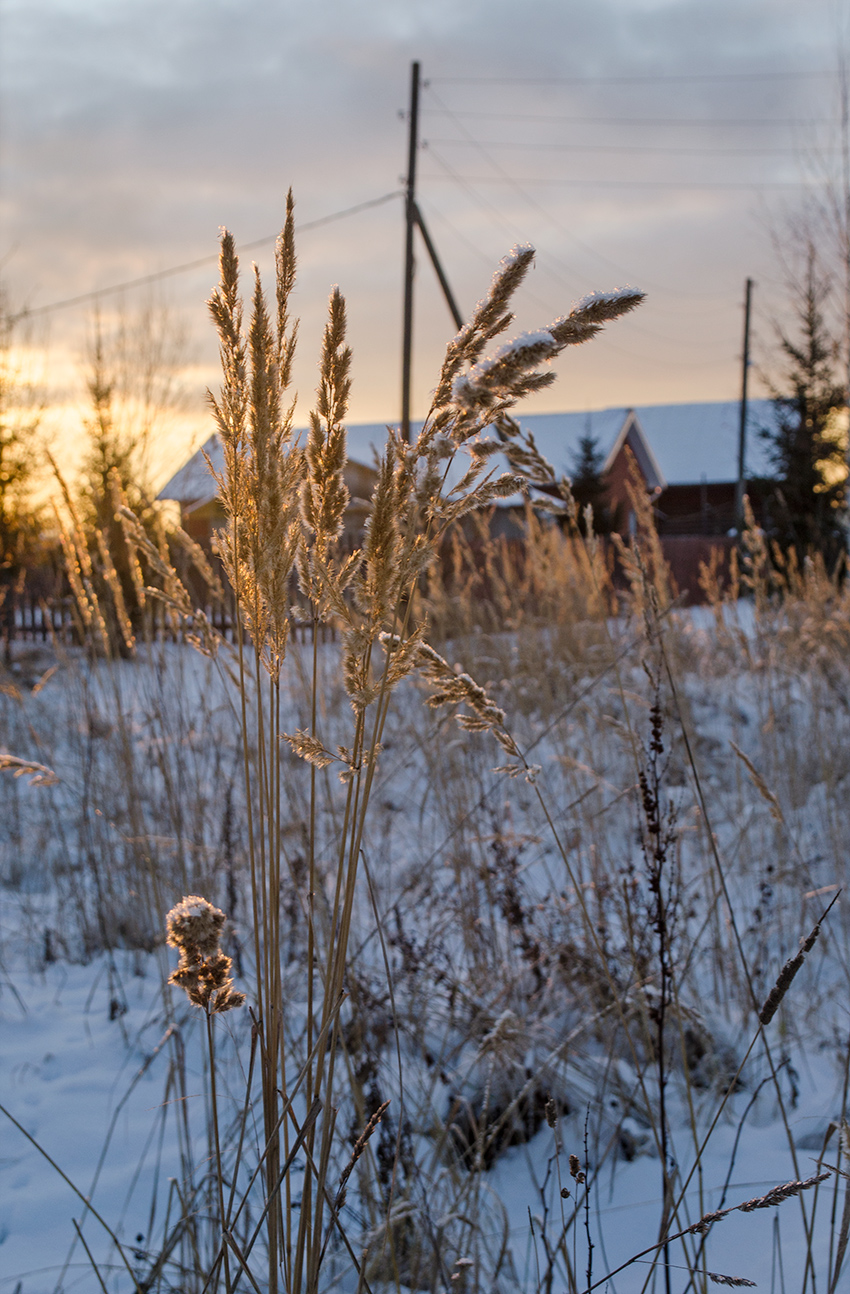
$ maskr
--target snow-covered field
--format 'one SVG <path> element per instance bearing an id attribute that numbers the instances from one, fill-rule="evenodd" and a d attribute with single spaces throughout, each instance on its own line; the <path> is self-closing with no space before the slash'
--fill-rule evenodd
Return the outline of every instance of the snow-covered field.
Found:
<path id="1" fill-rule="evenodd" d="M 425 708 L 415 684 L 399 691 L 381 758 L 364 858 L 375 896 L 364 886 L 354 924 L 344 1033 L 350 1091 L 338 1113 L 340 1167 L 378 1100 L 393 1101 L 349 1192 L 345 1224 L 359 1253 L 379 1225 L 389 1189 L 397 1223 L 407 1209 L 414 1235 L 440 1234 L 444 1260 L 428 1288 L 558 1290 L 585 1287 L 590 1236 L 593 1284 L 656 1240 L 664 1206 L 656 1133 L 658 1089 L 652 1027 L 658 980 L 645 852 L 641 849 L 638 768 L 647 768 L 653 694 L 638 626 L 618 623 L 563 642 L 555 629 L 456 642 L 452 651 L 507 711 L 515 738 L 540 773 L 534 783 L 492 771 L 505 759 L 487 734 L 469 734 Z M 101 1288 L 73 1226 L 76 1218 L 110 1292 L 133 1287 L 109 1237 L 57 1170 L 61 1169 L 123 1242 L 136 1280 L 145 1288 L 179 1203 L 209 1164 L 209 1099 L 202 1020 L 164 980 L 175 958 L 164 946 L 164 912 L 186 892 L 202 893 L 229 912 L 238 985 L 251 987 L 245 828 L 238 716 L 226 667 L 171 644 L 145 662 L 93 665 L 26 652 L 4 685 L 0 746 L 56 771 L 55 786 L 1 774 L 0 820 L 0 1101 L 22 1128 L 0 1115 L 0 1293 L 32 1294 Z M 760 620 L 743 606 L 721 628 L 703 611 L 674 619 L 665 629 L 672 679 L 661 678 L 661 804 L 669 829 L 668 870 L 676 1001 L 668 1027 L 668 1166 L 680 1201 L 674 1233 L 710 1210 L 739 1203 L 840 1160 L 838 1125 L 847 1110 L 849 924 L 839 899 L 780 1010 L 729 1087 L 758 1029 L 737 940 L 759 1002 L 844 881 L 850 810 L 850 676 L 842 611 Z M 795 1200 L 718 1220 L 704 1244 L 696 1234 L 668 1247 L 670 1291 L 703 1288 L 709 1271 L 783 1291 L 826 1289 L 844 1211 L 844 1179 L 833 1178 Z M 305 766 L 293 757 L 286 767 L 282 958 L 293 1066 L 304 1038 L 304 932 L 296 896 L 304 875 Z M 220 1062 L 228 1131 L 244 1099 L 251 1026 L 247 1010 L 222 1016 Z M 345 743 L 350 722 L 333 643 L 322 646 L 324 744 Z M 330 895 L 341 790 L 332 770 L 322 774 L 319 871 Z M 465 1132 L 502 1114 L 522 1094 L 513 1137 L 497 1137 L 480 1172 L 470 1172 Z M 309 704 L 296 649 L 281 727 L 306 726 Z M 638 1262 L 608 1282 L 612 1293 L 664 1287 L 663 1269 Z M 329 1247 L 326 1287 L 356 1288 L 344 1250 Z M 174 1260 L 150 1288 L 195 1290 Z M 588 1197 L 569 1173 L 571 1152 L 588 1172 Z M 372 1288 L 392 1282 L 380 1263 L 369 1269 Z M 199 1218 L 210 1210 L 203 1188 L 192 1203 Z M 547 1097 L 558 1106 L 554 1128 L 543 1114 Z M 399 1281 L 416 1284 L 412 1257 Z"/>
<path id="2" fill-rule="evenodd" d="M 174 1146 L 156 1146 L 167 1060 L 162 1051 L 141 1071 L 163 1037 L 156 959 L 116 958 L 126 1015 L 110 1020 L 110 969 L 103 955 L 86 966 L 50 966 L 40 971 L 19 969 L 14 981 L 19 1001 L 4 980 L 1 1079 L 4 1104 L 128 1243 L 143 1252 L 154 1182 L 180 1172 Z M 74 1232 L 72 1218 L 83 1219 L 85 1207 L 52 1165 L 9 1123 L 2 1129 L 0 1288 L 34 1294 L 55 1289 L 92 1290 L 97 1286 Z M 718 1205 L 728 1175 L 726 1203 L 737 1203 L 763 1193 L 794 1175 L 785 1134 L 769 1097 L 750 1114 L 736 1148 L 738 1125 L 752 1093 L 742 1092 L 715 1133 L 703 1162 L 701 1199 L 696 1181 L 687 1198 L 690 1218 Z M 661 1208 L 657 1158 L 644 1154 L 632 1162 L 610 1163 L 594 1183 L 591 1208 L 595 1271 L 601 1275 L 654 1240 Z M 782 1288 L 776 1266 L 781 1252 L 786 1290 L 801 1288 L 802 1238 L 798 1206 L 792 1200 L 782 1206 L 780 1251 L 775 1230 L 776 1209 L 732 1216 L 717 1227 L 707 1252 L 707 1268 L 756 1281 L 760 1289 Z M 553 1136 L 545 1125 L 527 1145 L 506 1150 L 486 1177 L 486 1187 L 503 1201 L 507 1216 L 492 1208 L 484 1242 L 499 1245 L 506 1225 L 517 1275 L 525 1287 L 536 1287 L 538 1261 L 528 1215 L 542 1216 L 540 1187 L 553 1151 Z M 802 1174 L 813 1173 L 828 1123 L 841 1110 L 841 1084 L 815 1054 L 799 1074 L 799 1096 L 791 1118 Z M 104 1269 L 128 1281 L 96 1222 L 89 1218 L 83 1230 Z M 818 1247 L 827 1252 L 832 1189 L 819 1202 Z M 640 1290 L 647 1267 L 634 1267 L 613 1282 L 614 1290 Z M 204 1106 L 200 1057 L 195 1058 L 191 1101 Z M 671 1287 L 684 1291 L 688 1274 L 676 1267 Z M 688 1163 L 688 1136 L 679 1128 L 683 1165 Z M 670 1262 L 685 1265 L 684 1256 L 674 1246 Z M 584 1238 L 578 1235 L 579 1262 L 584 1262 Z"/>

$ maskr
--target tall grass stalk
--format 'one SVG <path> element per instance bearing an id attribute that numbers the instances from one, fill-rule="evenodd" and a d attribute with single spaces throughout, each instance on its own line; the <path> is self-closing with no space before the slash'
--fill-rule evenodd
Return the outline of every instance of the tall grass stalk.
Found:
<path id="1" fill-rule="evenodd" d="M 488 474 L 483 431 L 523 395 L 550 384 L 554 375 L 540 368 L 567 345 L 585 340 L 642 299 L 637 291 L 589 298 L 547 330 L 522 336 L 484 360 L 484 347 L 512 322 L 509 302 L 532 262 L 531 248 L 518 248 L 503 263 L 488 294 L 449 348 L 431 411 L 414 446 L 389 434 L 362 549 L 347 556 L 338 548 L 348 497 L 343 475 L 346 458 L 344 424 L 351 382 L 344 304 L 338 289 L 331 294 L 315 406 L 305 447 L 294 442 L 290 387 L 296 328 L 290 321 L 290 302 L 295 280 L 294 213 L 290 194 L 285 227 L 276 249 L 275 310 L 269 311 L 256 273 L 250 320 L 244 329 L 233 240 L 228 233 L 222 239 L 221 282 L 209 304 L 219 335 L 224 384 L 211 403 L 225 457 L 217 488 L 229 521 L 218 546 L 239 609 L 237 645 L 256 974 L 255 994 L 265 1137 L 267 1289 L 275 1294 L 281 1280 L 288 1291 L 318 1291 L 334 1136 L 339 1027 L 336 1006 L 343 994 L 364 835 L 392 690 L 418 666 L 447 694 L 442 659 L 424 644 L 425 625 L 411 614 L 418 583 L 434 562 L 446 533 L 461 517 L 518 488 L 517 476 Z M 307 1103 L 322 1110 L 303 1142 L 308 1164 L 296 1222 L 288 1178 L 285 1195 L 273 1199 L 289 1144 L 291 1118 L 284 1121 L 280 1147 L 281 1103 L 287 1101 L 286 1012 L 280 969 L 280 897 L 283 880 L 281 758 L 284 741 L 310 764 L 307 893 L 300 896 L 307 925 L 306 990 Z M 281 730 L 280 681 L 289 633 L 295 578 L 303 601 L 296 613 L 314 628 L 309 727 L 288 734 Z M 330 618 L 340 627 L 344 684 L 354 717 L 350 743 L 330 751 L 320 732 L 317 627 Z M 319 769 L 337 762 L 347 787 L 329 908 L 317 904 L 316 830 Z M 456 699 L 468 704 L 467 729 L 490 726 L 489 701 L 462 675 Z M 453 459 L 466 448 L 470 463 L 457 484 L 442 493 Z"/>
<path id="2" fill-rule="evenodd" d="M 35 748 L 19 770 L 58 769 L 57 805 L 82 792 L 89 873 L 59 871 L 106 945 L 148 941 L 168 905 L 194 892 L 239 905 L 231 947 L 250 986 L 251 1044 L 241 1091 L 224 1084 L 247 1045 L 248 1012 L 206 1021 L 209 1165 L 197 1151 L 187 1101 L 189 1021 L 164 990 L 163 1009 L 172 1023 L 166 1095 L 181 1167 L 169 1190 L 149 1286 L 316 1294 L 335 1280 L 344 1254 L 359 1287 L 515 1289 L 508 1221 L 486 1184 L 501 1153 L 555 1118 L 556 1156 L 576 1158 L 575 1175 L 547 1174 L 528 1288 L 596 1288 L 605 1254 L 594 1209 L 603 1165 L 646 1149 L 657 1154 L 663 1191 L 656 1245 L 637 1257 L 669 1288 L 678 1260 L 701 1290 L 713 1279 L 688 1193 L 696 1178 L 700 1221 L 707 1215 L 702 1174 L 707 1144 L 760 1052 L 765 1022 L 745 1031 L 770 997 L 767 976 L 799 934 L 799 881 L 814 894 L 832 879 L 807 846 L 792 803 L 803 762 L 783 718 L 799 678 L 811 690 L 812 736 L 832 788 L 840 787 L 840 656 L 821 651 L 817 671 L 800 672 L 818 643 L 850 644 L 850 603 L 816 565 L 778 567 L 753 525 L 725 586 L 717 563 L 703 572 L 715 619 L 708 643 L 679 615 L 647 499 L 632 482 L 640 535 L 617 556 L 577 517 L 570 492 L 510 414 L 519 398 L 550 383 L 549 360 L 640 300 L 634 291 L 590 297 L 553 325 L 487 352 L 511 323 L 510 303 L 533 259 L 530 248 L 515 249 L 448 350 L 426 423 L 412 446 L 389 433 L 361 548 L 344 546 L 346 419 L 352 372 L 342 294 L 331 293 L 310 430 L 302 444 L 293 431 L 294 212 L 290 198 L 270 305 L 257 275 L 243 308 L 233 238 L 222 238 L 221 281 L 210 302 L 222 352 L 223 388 L 210 400 L 225 459 L 216 485 L 228 521 L 216 545 L 238 608 L 233 648 L 218 640 L 177 567 L 177 549 L 202 567 L 186 541 L 160 546 L 116 496 L 151 630 L 131 625 L 139 651 L 172 668 L 154 641 L 156 626 L 196 639 L 223 700 L 141 705 L 130 687 L 106 557 L 68 525 L 69 562 L 76 563 L 80 623 L 96 646 L 79 688 L 86 717 L 79 783 L 58 750 Z M 730 715 L 740 686 L 759 721 L 729 720 L 739 755 L 704 765 L 709 740 L 693 716 L 714 671 L 726 674 Z M 528 506 L 522 545 L 492 538 L 487 512 L 496 501 L 541 486 L 560 523 L 552 526 Z M 806 1185 L 804 1291 L 812 1287 L 818 1183 Z M 739 1024 L 726 1054 L 699 991 L 712 978 L 720 1011 Z M 789 1130 L 787 1064 L 763 1046 L 761 1059 Z M 158 795 L 141 799 L 140 726 L 149 737 Z M 847 1245 L 836 1203 L 829 1277 L 834 1287 Z M 142 896 L 134 927 L 120 927 L 125 874 Z M 829 805 L 830 857 L 840 858 L 844 817 Z M 753 594 L 754 625 L 744 631 L 735 598 L 743 586 Z M 796 1016 L 784 1001 L 772 1026 L 785 1045 Z M 830 929 L 829 956 L 850 975 L 845 951 Z M 744 921 L 752 892 L 771 914 Z M 414 691 L 425 692 L 431 718 L 415 717 Z M 99 769 L 111 760 L 122 772 L 112 785 Z M 294 642 L 293 625 L 309 632 L 310 647 Z M 497 449 L 511 470 L 491 471 Z M 5 712 L 26 713 L 7 693 Z"/>

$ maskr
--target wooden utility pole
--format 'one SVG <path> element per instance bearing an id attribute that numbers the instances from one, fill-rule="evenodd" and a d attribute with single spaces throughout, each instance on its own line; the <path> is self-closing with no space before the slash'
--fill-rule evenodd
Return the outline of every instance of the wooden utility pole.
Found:
<path id="1" fill-rule="evenodd" d="M 421 233 L 452 317 L 458 332 L 462 327 L 464 321 L 455 300 L 434 244 L 432 240 L 418 205 L 414 203 L 414 216 Z"/>
<path id="2" fill-rule="evenodd" d="M 413 319 L 413 292 L 415 267 L 414 252 L 414 233 L 416 222 L 416 204 L 415 197 L 418 142 L 418 121 L 420 78 L 420 63 L 414 60 L 411 69 L 408 154 L 405 215 L 406 225 L 403 323 L 402 388 L 401 432 L 405 441 L 410 442 L 410 409 Z"/>
<path id="3" fill-rule="evenodd" d="M 746 489 L 745 465 L 748 387 L 749 351 L 751 307 L 753 280 L 747 277 L 745 293 L 741 396 L 738 450 L 738 472 L 736 494 L 736 525 L 739 537 L 743 532 L 744 514 L 744 497 Z"/>
<path id="4" fill-rule="evenodd" d="M 845 402 L 850 410 L 850 88 L 848 84 L 848 64 L 846 47 L 842 44 L 839 55 L 841 178 L 841 202 L 836 204 L 841 213 L 838 220 L 840 248 L 844 274 L 844 320 Z"/>
<path id="5" fill-rule="evenodd" d="M 405 220 L 406 224 L 403 322 L 402 397 L 401 432 L 405 441 L 410 442 L 410 418 L 413 330 L 413 294 L 415 269 L 414 234 L 418 226 L 456 328 L 460 330 L 463 325 L 463 320 L 434 244 L 416 200 L 416 163 L 419 144 L 418 129 L 420 78 L 420 64 L 413 61 L 411 71 L 408 153 L 408 168 L 406 186 Z"/>

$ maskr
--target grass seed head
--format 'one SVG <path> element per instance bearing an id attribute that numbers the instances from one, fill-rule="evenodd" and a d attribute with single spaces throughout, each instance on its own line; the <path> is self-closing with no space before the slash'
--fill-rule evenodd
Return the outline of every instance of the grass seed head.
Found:
<path id="1" fill-rule="evenodd" d="M 178 967 L 169 978 L 169 982 L 183 988 L 191 1002 L 212 1014 L 218 1014 L 244 1004 L 245 996 L 234 990 L 230 976 L 231 960 L 219 947 L 221 933 L 226 919 L 225 914 L 199 895 L 188 895 L 167 914 L 167 944 L 179 950 L 180 957 Z"/>
<path id="2" fill-rule="evenodd" d="M 573 1153 L 569 1155 L 569 1168 L 571 1177 L 579 1184 L 584 1184 L 586 1180 L 586 1175 L 581 1169 L 580 1161 L 577 1155 Z"/>

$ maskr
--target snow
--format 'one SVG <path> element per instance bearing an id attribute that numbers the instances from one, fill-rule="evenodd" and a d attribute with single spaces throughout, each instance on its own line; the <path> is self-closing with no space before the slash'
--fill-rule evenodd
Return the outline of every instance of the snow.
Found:
<path id="1" fill-rule="evenodd" d="M 173 476 L 159 494 L 158 498 L 165 501 L 179 501 L 183 502 L 208 500 L 214 496 L 217 488 L 206 461 L 208 457 L 216 473 L 224 470 L 224 458 L 223 449 L 218 435 L 214 433 L 207 440 Z"/>
<path id="2" fill-rule="evenodd" d="M 99 669 L 67 663 L 37 696 L 2 700 L 9 747 L 22 755 L 42 754 L 62 779 L 56 788 L 1 782 L 5 887 L 0 895 L 0 1100 L 131 1246 L 146 1232 L 153 1187 L 181 1174 L 174 1131 L 178 1110 L 186 1106 L 199 1162 L 206 1156 L 204 1054 L 197 1015 L 161 987 L 174 959 L 166 951 L 99 954 L 84 964 L 46 959 L 45 929 L 60 919 L 43 848 L 58 804 L 70 836 L 79 753 L 86 750 L 98 773 L 91 786 L 98 807 L 96 849 L 126 830 L 115 778 L 124 741 L 139 754 L 136 806 L 166 872 L 171 828 L 158 778 L 169 769 L 176 785 L 209 784 L 208 816 L 193 823 L 187 840 L 218 855 L 222 781 L 235 745 L 218 673 L 203 659 L 174 645 L 147 663 Z M 767 914 L 744 937 L 764 954 L 760 984 L 766 985 L 831 895 L 812 898 L 844 880 L 844 799 L 827 788 L 824 760 L 842 760 L 850 735 L 843 709 L 818 695 L 817 678 L 719 666 L 715 675 L 685 674 L 688 714 L 716 820 L 712 823 L 743 913 L 764 902 Z M 469 889 L 487 872 L 492 838 L 515 840 L 523 885 L 544 904 L 563 897 L 564 939 L 575 907 L 546 830 L 535 809 L 534 787 L 491 775 L 501 755 L 487 737 L 468 738 L 450 726 L 427 730 L 447 780 L 429 767 L 421 697 L 411 688 L 399 695 L 377 779 L 375 833 L 364 840 L 380 906 L 391 912 L 408 889 L 415 895 L 412 909 L 400 909 L 416 955 L 436 938 L 450 973 L 459 973 Z M 399 1011 L 407 1011 L 449 1074 L 439 1081 L 409 1042 L 403 1045 L 408 1107 L 444 1117 L 452 1092 L 475 1093 L 496 1038 L 522 1073 L 565 1048 L 566 1063 L 551 1070 L 569 1112 L 560 1123 L 560 1173 L 571 1190 L 566 1155 L 583 1153 L 585 1113 L 591 1111 L 591 1146 L 621 1123 L 638 1153 L 631 1162 L 609 1159 L 590 1177 L 595 1279 L 654 1240 L 661 1206 L 660 1167 L 644 1123 L 596 1099 L 608 1064 L 588 1046 L 587 1023 L 503 995 L 499 968 L 469 988 L 490 1020 L 478 1043 L 457 1040 L 441 1019 L 442 989 L 402 979 L 398 949 L 391 945 Z M 522 670 L 531 637 L 507 634 L 456 646 L 457 659 L 499 703 L 520 717 L 523 745 L 540 764 L 539 786 L 560 805 L 565 785 L 590 808 L 571 847 L 578 859 L 590 848 L 610 851 L 612 870 L 636 857 L 622 705 L 614 688 L 570 712 L 553 734 L 551 713 L 581 695 L 585 680 L 575 664 L 541 639 L 540 670 Z M 813 1173 L 825 1130 L 842 1112 L 840 1056 L 847 1029 L 841 924 L 821 939 L 791 991 L 798 1007 L 790 1027 L 776 1022 L 771 1039 L 801 1176 Z M 0 1293 L 52 1294 L 85 1206 L 19 1130 L 0 1116 Z M 686 1196 L 688 1218 L 762 1194 L 795 1174 L 779 1110 L 758 1049 L 740 1090 L 730 1097 Z M 542 1255 L 539 1217 L 557 1237 L 561 1205 L 550 1168 L 557 1135 L 545 1123 L 527 1144 L 506 1149 L 476 1185 L 484 1245 L 497 1246 L 505 1228 L 519 1287 L 533 1292 Z M 709 1233 L 705 1267 L 770 1288 L 779 1217 L 784 1283 L 789 1291 L 802 1288 L 802 1225 L 799 1203 L 731 1216 Z M 729 749 L 733 738 L 770 780 L 779 773 L 765 765 L 783 744 L 802 750 L 799 771 L 782 797 L 791 847 L 779 842 L 776 824 Z M 750 1036 L 736 1014 L 715 999 L 709 967 L 701 967 L 697 1006 L 716 1039 L 739 1058 Z M 713 615 L 698 609 L 677 621 L 681 659 L 706 661 L 718 650 Z M 699 857 L 699 814 L 681 767 L 673 765 L 685 863 Z M 684 1177 L 696 1158 L 686 1102 L 671 1086 L 672 1155 Z M 187 1048 L 187 1101 L 176 1104 L 166 1086 L 172 1056 L 163 1035 L 176 1019 Z M 228 1086 L 237 1091 L 251 1026 L 246 1011 L 227 1016 L 233 1050 L 223 1052 Z M 761 867 L 783 858 L 783 909 L 771 908 L 743 857 L 744 840 Z M 746 604 L 727 610 L 725 632 L 757 655 L 766 628 Z M 835 1185 L 820 1189 L 815 1226 L 818 1277 L 822 1282 Z M 357 914 L 364 966 L 379 982 L 384 970 L 367 903 Z M 116 1290 L 125 1290 L 108 1240 L 89 1216 L 83 1231 Z M 61 1287 L 83 1293 L 97 1288 L 78 1246 Z M 646 722 L 642 670 L 621 666 L 638 725 Z M 719 1097 L 711 1084 L 694 1092 L 696 1125 L 704 1136 Z M 611 1282 L 611 1294 L 638 1294 L 649 1269 L 638 1264 Z M 455 843 L 454 826 L 465 793 L 486 808 Z M 284 701 L 284 727 L 303 722 L 304 702 L 295 683 Z M 331 695 L 337 684 L 335 646 L 326 644 L 319 661 Z M 628 1090 L 630 1065 L 617 1056 L 608 1093 Z M 302 996 L 297 960 L 286 967 L 294 1019 Z M 434 1154 L 425 1112 L 412 1133 L 423 1155 Z M 457 1202 L 446 1179 L 432 1186 L 447 1215 Z M 123 724 L 109 732 L 110 704 L 121 698 Z M 332 710 L 328 748 L 346 733 Z M 584 1232 L 578 1228 L 575 1263 L 585 1270 Z M 553 689 L 548 707 L 537 700 L 544 677 Z M 180 723 L 162 728 L 180 698 Z M 688 1276 L 676 1269 L 673 1290 L 684 1290 Z M 392 1058 L 381 1082 L 397 1079 Z M 58 876 L 74 860 L 60 854 Z M 158 1134 L 167 1130 L 158 1167 Z M 627 628 L 611 621 L 614 638 Z"/>
<path id="3" fill-rule="evenodd" d="M 469 376 L 473 381 L 477 375 L 485 373 L 498 363 L 514 355 L 519 355 L 528 350 L 533 350 L 539 347 L 546 347 L 555 345 L 550 331 L 545 329 L 527 331 L 522 333 L 498 347 L 492 355 L 477 364 L 470 371 Z"/>
<path id="4" fill-rule="evenodd" d="M 637 406 L 635 410 L 664 477 L 669 484 L 736 481 L 740 410 L 739 401 Z M 547 414 L 523 414 L 518 421 L 532 433 L 543 455 L 554 465 L 557 474 L 571 473 L 581 437 L 589 434 L 598 439 L 602 452 L 607 454 L 615 442 L 630 409 L 619 407 L 607 409 Z M 203 454 L 207 453 L 218 470 L 222 465 L 221 450 L 215 435 L 177 473 L 158 496 L 162 499 L 209 499 L 215 492 Z M 770 400 L 750 400 L 748 406 L 747 471 L 750 476 L 770 476 L 771 470 L 764 442 L 759 438 L 759 429 L 774 426 L 774 410 Z M 346 429 L 350 459 L 371 465 L 387 441 L 387 423 L 354 424 Z M 530 338 L 545 338 L 546 330 L 521 335 L 511 346 Z M 414 438 L 423 425 L 419 422 L 412 424 Z M 499 457 L 500 470 L 506 470 Z"/>
<path id="5" fill-rule="evenodd" d="M 667 484 L 675 484 L 737 480 L 737 462 L 740 406 L 737 401 L 644 406 L 635 406 L 634 410 Z M 629 412 L 625 407 L 581 412 L 520 415 L 520 424 L 531 431 L 543 455 L 549 459 L 558 474 L 571 472 L 582 437 L 588 434 L 596 438 L 603 453 L 607 455 L 614 444 Z M 759 427 L 773 425 L 773 406 L 769 400 L 751 400 L 749 404 L 747 449 L 747 467 L 750 475 L 770 475 L 764 446 L 757 433 Z"/>
<path id="6" fill-rule="evenodd" d="M 530 253 L 534 253 L 535 249 L 531 243 L 519 243 L 514 245 L 506 255 L 500 259 L 499 269 L 496 273 L 497 278 L 503 272 L 511 268 L 521 259 Z"/>
<path id="7" fill-rule="evenodd" d="M 0 1055 L 2 1101 L 113 1226 L 131 1251 L 145 1232 L 155 1173 L 152 1154 L 143 1155 L 162 1113 L 167 1054 L 164 1050 L 141 1076 L 141 1067 L 163 1036 L 156 957 L 145 955 L 110 969 L 104 956 L 85 966 L 52 965 L 38 972 L 15 968 L 15 996 L 5 986 L 1 999 L 3 1045 Z M 82 1219 L 85 1205 L 19 1131 L 4 1119 L 0 1136 L 0 1290 L 13 1291 L 21 1280 L 23 1294 L 50 1294 L 67 1262 L 64 1291 L 94 1289 L 85 1255 L 74 1244 L 73 1218 Z M 707 1210 L 762 1194 L 791 1176 L 787 1141 L 769 1101 L 747 1123 L 736 1148 L 735 1140 L 746 1099 L 745 1093 L 714 1134 L 699 1180 L 694 1179 L 687 1193 L 687 1214 L 693 1221 Z M 613 1268 L 653 1241 L 661 1204 L 659 1160 L 642 1155 L 630 1163 L 618 1163 L 592 1179 L 591 1214 L 597 1275 Z M 534 1288 L 535 1244 L 528 1219 L 541 1217 L 545 1172 L 554 1150 L 554 1135 L 545 1125 L 529 1144 L 504 1151 L 482 1183 L 507 1209 L 507 1231 L 521 1287 Z M 768 1258 L 775 1249 L 773 1209 L 746 1215 L 734 1214 L 712 1229 L 705 1255 L 706 1268 L 768 1286 Z M 835 1116 L 840 1094 L 815 1067 L 802 1075 L 798 1110 L 792 1113 L 792 1129 L 798 1144 L 820 1145 L 827 1118 Z M 784 1274 L 788 1289 L 800 1288 L 802 1239 L 799 1206 L 793 1200 L 781 1206 Z M 83 1229 L 91 1248 L 107 1270 L 120 1270 L 115 1253 L 91 1216 Z M 574 1150 L 585 1162 L 581 1143 L 583 1110 L 563 1126 L 562 1178 L 568 1181 L 566 1154 Z M 819 1203 L 817 1238 L 826 1253 L 829 1208 L 835 1188 L 828 1184 Z M 611 1287 L 622 1294 L 640 1291 L 647 1268 L 637 1265 Z M 684 1169 L 693 1159 L 686 1124 L 678 1129 L 676 1157 Z M 203 1107 L 200 1053 L 196 1055 L 188 1103 Z M 179 1173 L 178 1157 L 167 1144 L 160 1177 Z M 119 983 L 126 1014 L 109 1019 L 115 984 Z M 816 1150 L 799 1150 L 802 1174 L 815 1172 Z M 485 1224 L 494 1242 L 503 1227 L 497 1209 Z M 684 1289 L 686 1274 L 677 1271 L 674 1289 Z M 734 1149 L 738 1152 L 729 1183 L 723 1191 Z M 579 1231 L 578 1260 L 584 1265 L 583 1236 Z M 92 1193 L 103 1148 L 104 1162 Z M 678 1250 L 670 1261 L 683 1262 Z"/>
<path id="8" fill-rule="evenodd" d="M 155 1173 L 150 1158 L 134 1183 L 133 1175 L 164 1099 L 162 1064 L 140 1074 L 144 1061 L 162 1039 L 160 972 L 154 957 L 142 955 L 109 959 L 103 954 L 88 965 L 51 964 L 40 970 L 27 969 L 19 952 L 6 967 L 6 978 L 0 993 L 0 1089 L 2 1102 L 75 1184 L 131 1243 L 145 1228 Z M 31 1143 L 0 1113 L 0 1290 L 12 1291 L 21 1280 L 23 1294 L 45 1294 L 54 1290 L 74 1238 L 72 1219 L 82 1220 L 86 1206 Z M 91 1270 L 84 1254 L 77 1247 L 63 1289 L 91 1289 Z M 117 1259 L 96 1223 L 89 1217 L 84 1230 L 98 1257 L 113 1265 Z M 2 930 L 5 945 L 19 915 L 13 899 L 4 894 Z M 177 1157 L 166 1152 L 166 1171 L 178 1172 Z M 197 1085 L 190 1099 L 203 1103 Z M 99 1176 L 98 1165 L 103 1147 L 107 1150 Z"/>
<path id="9" fill-rule="evenodd" d="M 489 376 L 501 366 L 512 359 L 526 366 L 542 363 L 559 349 L 550 331 L 543 329 L 524 332 L 500 346 L 490 355 L 473 366 L 467 374 L 461 374 L 454 380 L 452 391 L 454 402 L 463 407 L 474 407 L 477 389 L 486 386 Z"/>
<path id="10" fill-rule="evenodd" d="M 630 285 L 625 285 L 616 289 L 605 291 L 596 291 L 582 297 L 572 308 L 571 313 L 578 313 L 588 309 L 595 305 L 602 305 L 633 298 L 644 295 L 640 289 Z"/>

